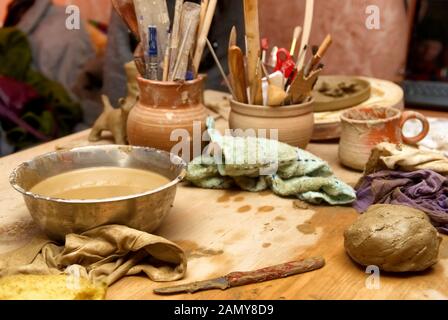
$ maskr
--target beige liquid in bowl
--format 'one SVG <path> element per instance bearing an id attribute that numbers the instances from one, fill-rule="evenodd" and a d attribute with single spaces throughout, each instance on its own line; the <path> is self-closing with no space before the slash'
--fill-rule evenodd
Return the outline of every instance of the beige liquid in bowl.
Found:
<path id="1" fill-rule="evenodd" d="M 61 199 L 72 200 L 85 200 L 104 199 L 129 196 L 143 193 L 157 189 L 169 183 L 169 179 L 159 174 L 149 171 L 137 169 L 112 167 L 96 167 L 84 169 L 76 170 L 54 176 L 44 180 L 33 187 L 29 192 L 42 196 Z"/>

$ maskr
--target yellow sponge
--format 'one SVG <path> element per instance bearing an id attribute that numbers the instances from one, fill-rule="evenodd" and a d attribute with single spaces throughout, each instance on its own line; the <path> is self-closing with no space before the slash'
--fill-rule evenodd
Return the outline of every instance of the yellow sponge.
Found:
<path id="1" fill-rule="evenodd" d="M 85 278 L 80 278 L 79 283 L 74 283 L 72 279 L 66 275 L 16 275 L 0 278 L 0 300 L 104 300 L 106 295 L 107 287 L 95 285 Z"/>

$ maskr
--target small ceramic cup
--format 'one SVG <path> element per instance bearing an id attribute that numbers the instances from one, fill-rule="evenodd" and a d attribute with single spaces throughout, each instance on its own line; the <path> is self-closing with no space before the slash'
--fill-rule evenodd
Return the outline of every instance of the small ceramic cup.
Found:
<path id="1" fill-rule="evenodd" d="M 353 169 L 363 171 L 373 149 L 378 143 L 387 142 L 398 144 L 402 143 L 414 145 L 425 138 L 429 132 L 430 126 L 429 122 L 422 114 L 411 111 L 402 112 L 396 108 L 376 107 L 361 107 L 346 111 L 341 117 L 342 125 L 342 131 L 339 148 L 339 158 L 342 164 Z M 402 131 L 404 124 L 411 119 L 418 119 L 422 124 L 422 130 L 420 134 L 415 137 L 405 137 Z"/>

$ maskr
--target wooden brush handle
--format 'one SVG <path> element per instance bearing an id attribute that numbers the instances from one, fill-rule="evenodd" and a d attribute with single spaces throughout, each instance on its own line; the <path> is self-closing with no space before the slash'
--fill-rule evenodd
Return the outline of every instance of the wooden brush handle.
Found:
<path id="1" fill-rule="evenodd" d="M 316 270 L 321 268 L 325 265 L 325 261 L 321 256 L 300 261 L 296 261 L 287 263 L 250 272 L 235 272 L 225 276 L 231 287 L 235 287 L 279 279 L 291 276 Z"/>
<path id="2" fill-rule="evenodd" d="M 212 23 L 215 11 L 217 4 L 217 0 L 210 0 L 207 9 L 202 28 L 199 32 L 199 36 L 198 37 L 195 51 L 193 61 L 193 68 L 196 74 L 198 73 L 204 49 L 205 49 L 207 37 Z"/>
<path id="3" fill-rule="evenodd" d="M 234 98 L 239 102 L 248 103 L 247 90 L 247 84 L 245 75 L 244 56 L 241 50 L 238 46 L 233 46 L 229 48 L 228 59 L 229 69 L 231 77 L 231 81 L 233 86 Z"/>
<path id="4" fill-rule="evenodd" d="M 245 29 L 247 40 L 247 53 L 248 82 L 252 92 L 255 91 L 258 84 L 256 82 L 258 63 L 259 56 L 261 51 L 260 44 L 259 18 L 258 9 L 258 0 L 244 0 Z M 250 94 L 254 95 L 253 92 Z"/>

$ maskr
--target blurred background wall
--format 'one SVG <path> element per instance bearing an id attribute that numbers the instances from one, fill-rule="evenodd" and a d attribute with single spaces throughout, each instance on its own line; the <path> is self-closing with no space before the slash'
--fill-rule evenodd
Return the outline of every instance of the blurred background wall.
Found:
<path id="1" fill-rule="evenodd" d="M 81 14 L 83 18 L 88 19 L 94 19 L 98 21 L 106 23 L 109 21 L 111 6 L 111 0 L 52 0 L 56 4 L 63 5 L 67 5 L 74 4 L 79 6 L 81 10 Z M 0 19 L 2 22 L 6 13 L 7 5 L 12 0 L 0 0 Z"/>
<path id="2" fill-rule="evenodd" d="M 319 44 L 327 33 L 332 33 L 334 40 L 334 44 L 325 60 L 327 74 L 351 74 L 371 76 L 392 80 L 400 80 L 405 65 L 407 50 L 408 28 L 407 17 L 403 0 L 316 0 L 311 43 Z M 260 0 L 260 23 L 263 37 L 268 37 L 271 44 L 288 48 L 291 40 L 293 30 L 296 25 L 303 25 L 303 20 L 305 0 Z M 81 7 L 81 16 L 86 19 L 93 19 L 103 22 L 108 22 L 111 8 L 111 0 L 52 0 L 56 3 L 62 5 L 75 4 Z M 381 30 L 368 30 L 365 25 L 367 16 L 365 10 L 368 5 L 377 5 L 381 12 Z M 10 0 L 0 0 L 0 17 L 4 16 L 6 7 Z"/>
<path id="3" fill-rule="evenodd" d="M 372 76 L 392 80 L 399 80 L 404 71 L 407 52 L 408 26 L 404 0 L 316 0 L 311 41 L 312 44 L 319 44 L 324 38 L 326 34 L 331 33 L 334 40 L 333 45 L 325 57 L 325 74 L 340 74 Z M 263 0 L 259 2 L 261 10 L 260 15 L 262 33 L 262 37 L 268 37 L 271 43 L 284 47 L 289 48 L 294 27 L 298 25 L 303 25 L 305 6 L 305 0 Z M 376 5 L 380 8 L 381 18 L 381 30 L 368 30 L 365 25 L 366 17 L 365 10 L 368 5 Z"/>

